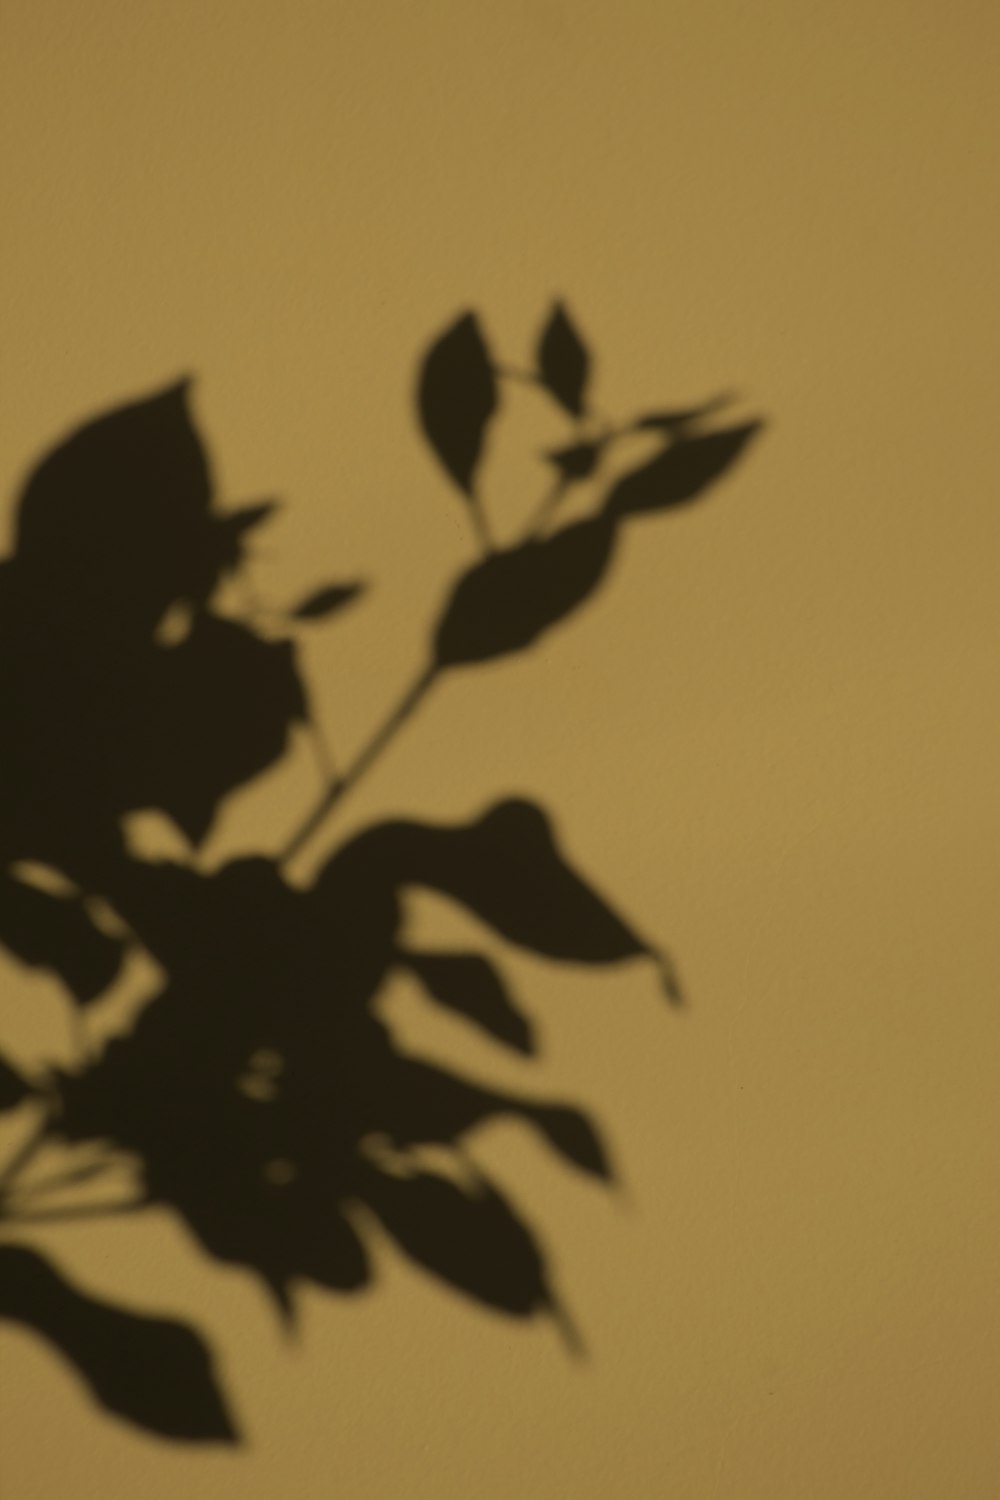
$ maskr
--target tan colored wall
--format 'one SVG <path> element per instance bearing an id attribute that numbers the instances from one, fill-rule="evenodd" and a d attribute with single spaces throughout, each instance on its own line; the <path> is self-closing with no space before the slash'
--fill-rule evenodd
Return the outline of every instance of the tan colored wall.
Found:
<path id="1" fill-rule="evenodd" d="M 289 1349 L 247 1277 L 203 1263 L 168 1220 L 39 1234 L 91 1287 L 195 1317 L 216 1336 L 253 1445 L 236 1457 L 167 1448 L 96 1415 L 64 1368 L 24 1334 L 4 1334 L 1 1481 L 8 1500 L 270 1500 L 285 1493 L 356 1500 L 563 1500 L 990 1500 L 1000 1483 L 997 1132 L 1000 828 L 998 746 L 997 11 L 982 0 L 806 3 L 802 0 L 428 1 L 8 0 L 4 7 L 3 476 L 8 494 L 32 458 L 72 421 L 194 368 L 201 416 L 232 499 L 277 491 L 291 502 L 260 576 L 277 597 L 327 575 L 375 579 L 369 606 L 310 647 L 309 668 L 334 737 L 355 744 L 411 670 L 438 592 L 464 555 L 459 506 L 422 453 L 407 405 L 416 351 L 462 305 L 478 305 L 497 339 L 518 358 L 551 295 L 565 293 L 601 356 L 601 397 L 613 412 L 736 386 L 774 425 L 748 461 L 705 507 L 642 530 L 596 605 L 534 656 L 449 686 L 355 803 L 355 820 L 392 810 L 463 815 L 500 791 L 522 790 L 551 804 L 577 857 L 678 953 L 694 1003 L 682 1019 L 660 1006 L 643 972 L 596 977 L 519 961 L 548 1046 L 538 1082 L 593 1104 L 626 1170 L 627 1193 L 607 1197 L 552 1165 L 518 1132 L 497 1130 L 482 1149 L 540 1223 L 592 1352 L 585 1366 L 568 1360 L 552 1334 L 481 1315 L 392 1258 L 370 1299 L 309 1299 L 302 1345 Z M 306 759 L 291 778 L 235 801 L 212 853 L 276 837 L 309 795 Z M 427 1025 L 412 1035 L 480 1070 L 497 1065 L 456 1031 Z M 512 455 L 495 501 L 514 514 L 522 471 Z"/>

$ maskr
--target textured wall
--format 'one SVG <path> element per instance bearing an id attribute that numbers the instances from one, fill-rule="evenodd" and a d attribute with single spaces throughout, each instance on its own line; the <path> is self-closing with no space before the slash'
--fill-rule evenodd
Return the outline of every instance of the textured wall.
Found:
<path id="1" fill-rule="evenodd" d="M 217 1340 L 253 1445 L 235 1456 L 170 1449 L 95 1414 L 64 1367 L 25 1334 L 3 1331 L 2 1480 L 11 1500 L 313 1496 L 606 1500 L 994 1496 L 998 1469 L 997 987 L 1000 979 L 997 631 L 996 11 L 984 3 L 676 0 L 509 0 L 503 5 L 401 0 L 148 0 L 7 0 L 4 13 L 3 478 L 8 495 L 40 449 L 80 417 L 194 370 L 199 411 L 228 497 L 281 493 L 290 503 L 259 564 L 262 587 L 283 598 L 323 575 L 371 577 L 371 597 L 338 632 L 310 637 L 308 668 L 333 739 L 356 745 L 410 673 L 440 589 L 465 555 L 460 508 L 421 449 L 409 409 L 413 363 L 423 343 L 465 304 L 480 307 L 495 339 L 519 359 L 552 295 L 565 294 L 600 355 L 600 393 L 610 411 L 696 399 L 732 385 L 773 424 L 750 458 L 710 500 L 627 544 L 599 601 L 536 655 L 484 671 L 443 691 L 352 806 L 352 820 L 395 811 L 463 817 L 500 791 L 530 792 L 550 804 L 578 858 L 678 953 L 693 1005 L 684 1017 L 663 1009 L 643 972 L 598 976 L 519 963 L 547 1047 L 538 1082 L 591 1103 L 625 1168 L 626 1191 L 607 1196 L 552 1166 L 522 1133 L 495 1129 L 481 1149 L 540 1224 L 591 1354 L 575 1364 L 548 1329 L 511 1326 L 447 1295 L 384 1249 L 384 1279 L 370 1298 L 308 1301 L 304 1338 L 290 1348 L 247 1276 L 204 1263 L 171 1220 L 57 1228 L 36 1237 L 94 1290 L 199 1319 Z M 290 773 L 233 801 L 208 857 L 278 838 L 312 793 L 306 754 Z M 5 969 L 23 1049 L 59 1030 L 44 981 Z M 494 503 L 514 518 L 537 429 L 526 399 L 523 434 L 499 456 Z M 485 1073 L 496 1064 L 458 1029 L 408 1021 L 415 1042 Z"/>

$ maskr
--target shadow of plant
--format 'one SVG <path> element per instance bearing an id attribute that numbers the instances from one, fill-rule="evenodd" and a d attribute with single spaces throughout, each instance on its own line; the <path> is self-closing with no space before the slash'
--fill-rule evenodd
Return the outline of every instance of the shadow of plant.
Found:
<path id="1" fill-rule="evenodd" d="M 525 1055 L 534 1050 L 531 1026 L 498 966 L 483 953 L 411 951 L 400 933 L 406 891 L 425 887 L 463 906 L 508 942 L 558 961 L 605 965 L 643 957 L 655 962 L 670 998 L 680 999 L 668 960 L 568 864 L 546 813 L 526 800 L 500 800 L 464 825 L 381 822 L 339 846 L 306 889 L 284 873 L 437 684 L 459 669 L 529 648 L 595 593 L 627 526 L 700 497 L 742 453 L 760 424 L 706 427 L 715 408 L 646 414 L 616 427 L 588 410 L 590 357 L 566 310 L 557 304 L 541 333 L 531 371 L 507 371 L 492 358 L 475 315 L 461 316 L 424 354 L 416 396 L 424 436 L 464 499 L 481 552 L 445 599 L 421 673 L 349 767 L 334 777 L 275 858 L 241 858 L 208 875 L 189 864 L 139 859 L 126 847 L 121 820 L 136 809 L 158 808 L 197 846 L 209 832 L 222 799 L 284 755 L 291 727 L 311 712 L 295 655 L 294 630 L 335 616 L 362 592 L 358 583 L 323 584 L 286 614 L 286 639 L 275 641 L 212 610 L 220 580 L 242 568 L 247 535 L 271 517 L 272 503 L 216 510 L 208 464 L 181 384 L 88 422 L 50 451 L 19 495 L 14 554 L 0 564 L 0 757 L 0 943 L 19 961 L 53 970 L 81 1014 L 110 988 L 134 944 L 153 956 L 165 977 L 133 1023 L 97 1054 L 29 1078 L 0 1061 L 0 1109 L 24 1114 L 23 1137 L 1 1174 L 3 1228 L 168 1205 L 212 1256 L 252 1268 L 289 1318 L 302 1279 L 344 1292 L 366 1285 L 372 1275 L 354 1206 L 366 1205 L 410 1257 L 452 1287 L 510 1315 L 560 1310 L 534 1234 L 462 1145 L 468 1131 L 498 1113 L 520 1117 L 572 1165 L 603 1178 L 611 1171 L 594 1126 L 576 1108 L 496 1093 L 400 1053 L 373 1004 L 390 975 L 403 970 L 435 1001 Z M 139 1316 L 89 1298 L 26 1244 L 0 1245 L 0 1314 L 40 1331 L 71 1361 L 103 1407 L 165 1437 L 234 1441 L 236 1430 L 203 1339 L 185 1324 Z M 533 520 L 515 545 L 497 547 L 475 483 L 505 380 L 530 380 L 575 422 L 571 443 L 543 457 L 552 482 Z M 588 516 L 560 525 L 562 500 L 584 482 L 601 491 L 601 466 L 619 438 L 640 430 L 655 440 L 654 456 L 604 488 Z M 124 1195 L 93 1197 L 121 1168 L 136 1163 Z M 40 1160 L 59 1169 L 38 1179 Z"/>

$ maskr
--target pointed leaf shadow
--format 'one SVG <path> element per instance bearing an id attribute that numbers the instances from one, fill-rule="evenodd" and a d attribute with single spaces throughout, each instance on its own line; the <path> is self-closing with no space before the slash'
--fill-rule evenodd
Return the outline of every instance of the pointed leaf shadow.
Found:
<path id="1" fill-rule="evenodd" d="M 460 317 L 431 347 L 424 359 L 418 385 L 418 408 L 424 433 L 442 464 L 458 486 L 469 496 L 473 492 L 475 473 L 482 449 L 486 427 L 498 404 L 496 382 L 485 341 L 475 314 L 470 312 Z"/>
<path id="2" fill-rule="evenodd" d="M 585 393 L 589 375 L 590 359 L 585 345 L 563 304 L 556 302 L 540 337 L 537 354 L 540 377 L 544 385 L 572 415 L 580 417 L 585 409 Z"/>
<path id="3" fill-rule="evenodd" d="M 439 623 L 435 638 L 435 660 L 444 667 L 478 663 L 527 648 L 587 599 L 598 586 L 610 562 L 615 538 L 614 524 L 601 516 L 572 524 L 551 538 L 531 541 L 487 557 L 460 580 Z"/>
<path id="4" fill-rule="evenodd" d="M 496 968 L 482 955 L 471 953 L 435 953 L 404 951 L 400 956 L 402 964 L 415 974 L 430 995 L 441 1004 L 469 1018 L 498 1040 L 524 1053 L 531 1053 L 534 1049 L 530 1023 L 514 1004 Z"/>
<path id="5" fill-rule="evenodd" d="M 210 1354 L 201 1339 L 188 1327 L 176 1321 L 137 1315 L 87 1296 L 69 1283 L 38 1253 L 21 1245 L 0 1245 L 0 1317 L 19 1322 L 43 1335 L 72 1364 L 99 1403 L 112 1413 L 165 1437 L 202 1442 L 235 1442 L 239 1438 L 217 1382 Z"/>

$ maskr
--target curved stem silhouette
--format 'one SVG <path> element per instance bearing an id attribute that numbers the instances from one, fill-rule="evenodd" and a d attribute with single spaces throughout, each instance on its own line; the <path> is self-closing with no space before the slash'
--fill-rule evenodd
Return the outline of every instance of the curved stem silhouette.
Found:
<path id="1" fill-rule="evenodd" d="M 439 669 L 433 662 L 418 676 L 341 777 L 332 782 L 317 804 L 290 838 L 278 856 L 278 864 L 285 865 L 296 856 L 319 829 L 339 803 L 379 758 L 420 705 L 437 677 Z"/>

